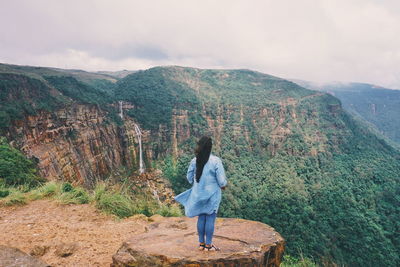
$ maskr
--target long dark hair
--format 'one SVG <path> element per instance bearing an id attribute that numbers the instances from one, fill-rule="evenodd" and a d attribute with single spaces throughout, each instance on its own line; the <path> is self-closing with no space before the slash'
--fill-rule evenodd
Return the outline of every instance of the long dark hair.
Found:
<path id="1" fill-rule="evenodd" d="M 204 136 L 200 138 L 201 139 L 197 142 L 197 146 L 195 151 L 196 159 L 196 181 L 199 182 L 203 171 L 204 166 L 207 162 L 209 159 L 212 147 L 212 141 L 211 137 L 207 136 Z"/>

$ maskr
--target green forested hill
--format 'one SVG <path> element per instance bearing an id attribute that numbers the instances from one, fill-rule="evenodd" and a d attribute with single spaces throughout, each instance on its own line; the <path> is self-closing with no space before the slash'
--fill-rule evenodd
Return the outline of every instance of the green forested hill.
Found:
<path id="1" fill-rule="evenodd" d="M 9 126 L 11 121 L 22 118 L 27 115 L 34 115 L 41 110 L 52 111 L 65 106 L 73 102 L 102 105 L 103 108 L 109 110 L 112 116 L 115 112 L 103 104 L 114 102 L 114 88 L 116 80 L 103 75 L 96 74 L 75 70 L 68 70 L 54 69 L 39 67 L 21 66 L 0 64 L 0 131 L 4 130 Z"/>
<path id="2" fill-rule="evenodd" d="M 399 145 L 400 145 L 400 90 L 394 90 L 363 83 L 335 83 L 323 85 L 318 85 L 308 82 L 301 81 L 298 83 L 307 88 L 328 92 L 341 100 L 345 109 L 355 115 L 360 117 L 375 126 L 378 130 L 382 134 Z"/>
<path id="3" fill-rule="evenodd" d="M 340 101 L 332 95 L 306 89 L 286 80 L 249 70 L 206 70 L 177 67 L 158 67 L 134 73 L 111 81 L 108 75 L 40 68 L 0 65 L 0 101 L 0 119 L 7 122 L 14 119 L 14 106 L 21 116 L 36 112 L 41 109 L 53 110 L 72 101 L 98 105 L 115 113 L 108 104 L 121 99 L 132 103 L 134 108 L 127 110 L 127 114 L 135 119 L 144 130 L 150 130 L 150 135 L 145 147 L 152 150 L 153 159 L 147 159 L 146 166 L 161 167 L 172 183 L 177 194 L 190 186 L 185 181 L 186 170 L 197 139 L 204 134 L 211 134 L 214 142 L 214 153 L 222 158 L 230 184 L 225 192 L 219 216 L 238 217 L 261 221 L 271 225 L 287 239 L 287 249 L 290 254 L 312 257 L 319 262 L 332 262 L 347 266 L 400 266 L 400 153 L 371 132 L 368 128 L 342 109 Z M 178 155 L 171 148 L 174 134 L 177 138 Z M 34 94 L 25 88 L 36 88 Z M 13 105 L 15 99 L 21 100 L 17 106 Z"/>
<path id="4" fill-rule="evenodd" d="M 173 110 L 187 110 L 191 137 L 179 144 L 182 154 L 176 164 L 167 158 L 163 169 L 173 182 L 176 191 L 180 192 L 189 186 L 182 181 L 196 140 L 202 133 L 213 132 L 216 153 L 223 158 L 231 185 L 224 195 L 220 216 L 239 217 L 265 222 L 273 226 L 286 238 L 289 252 L 293 254 L 303 253 L 308 256 L 349 266 L 399 266 L 400 172 L 400 154 L 373 134 L 341 108 L 341 103 L 335 97 L 302 88 L 291 82 L 267 75 L 246 70 L 203 70 L 176 67 L 160 68 L 134 73 L 119 81 L 116 88 L 117 97 L 134 103 L 135 107 L 129 114 L 137 119 L 146 129 L 158 129 L 159 124 L 170 125 Z"/>

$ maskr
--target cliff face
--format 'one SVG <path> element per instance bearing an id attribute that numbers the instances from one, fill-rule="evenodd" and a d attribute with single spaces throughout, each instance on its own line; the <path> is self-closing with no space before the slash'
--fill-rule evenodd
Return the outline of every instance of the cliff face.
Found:
<path id="1" fill-rule="evenodd" d="M 36 158 L 41 175 L 48 180 L 63 180 L 91 185 L 97 180 L 103 179 L 114 170 L 122 166 L 132 167 L 136 162 L 136 139 L 132 121 L 128 118 L 124 126 L 119 127 L 116 123 L 111 122 L 104 111 L 95 105 L 74 104 L 51 113 L 43 111 L 34 116 L 28 116 L 21 120 L 15 121 L 9 129 L 8 134 L 9 139 L 13 140 L 14 145 L 20 148 L 26 155 Z"/>
<path id="2" fill-rule="evenodd" d="M 382 134 L 398 145 L 400 144 L 400 115 L 400 90 L 395 90 L 381 87 L 373 84 L 355 83 L 338 83 L 316 84 L 304 81 L 294 81 L 304 87 L 329 93 L 340 99 L 343 104 L 344 109 L 354 114 L 372 124 Z"/>

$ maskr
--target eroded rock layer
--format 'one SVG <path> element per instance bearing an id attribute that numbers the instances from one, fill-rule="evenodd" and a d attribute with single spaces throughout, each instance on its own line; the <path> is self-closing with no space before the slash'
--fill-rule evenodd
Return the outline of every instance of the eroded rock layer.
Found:
<path id="1" fill-rule="evenodd" d="M 262 223 L 239 219 L 217 218 L 215 233 L 213 242 L 222 250 L 217 252 L 198 251 L 197 248 L 198 243 L 197 239 L 196 222 L 196 218 L 168 218 L 156 217 L 154 222 L 149 225 L 149 231 L 145 233 L 135 236 L 127 240 L 113 257 L 113 262 L 112 266 L 116 267 L 129 266 L 171 266 L 204 267 L 219 266 L 217 267 L 236 266 L 266 266 L 271 267 L 280 265 L 284 250 L 285 240 L 271 227 Z"/>
<path id="2" fill-rule="evenodd" d="M 94 105 L 74 104 L 68 107 L 60 109 L 53 113 L 42 112 L 34 116 L 27 116 L 22 120 L 16 121 L 9 129 L 8 134 L 10 138 L 26 155 L 37 159 L 40 175 L 49 180 L 63 180 L 90 185 L 95 181 L 103 178 L 121 166 L 131 167 L 137 163 L 137 147 L 133 122 L 128 119 L 123 126 L 119 126 L 110 120 L 105 111 Z"/>

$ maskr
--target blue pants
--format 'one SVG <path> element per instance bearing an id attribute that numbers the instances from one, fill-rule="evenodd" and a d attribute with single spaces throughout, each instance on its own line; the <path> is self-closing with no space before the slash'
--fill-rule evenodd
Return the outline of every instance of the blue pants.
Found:
<path id="1" fill-rule="evenodd" d="M 198 232 L 199 240 L 200 243 L 204 243 L 205 235 L 206 237 L 206 242 L 205 242 L 208 246 L 212 244 L 212 239 L 214 231 L 214 227 L 216 218 L 216 214 L 215 212 L 211 214 L 202 214 L 198 216 L 197 227 Z"/>

